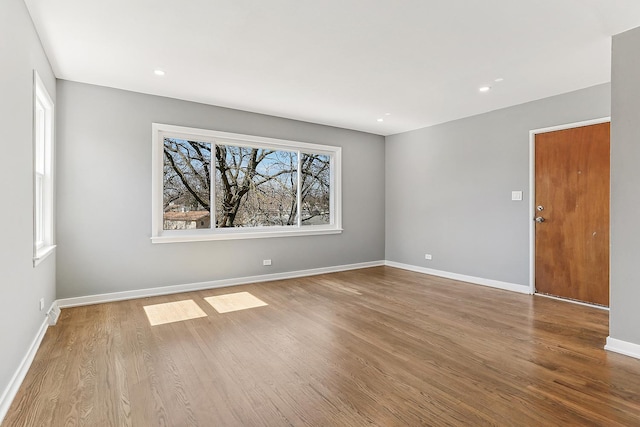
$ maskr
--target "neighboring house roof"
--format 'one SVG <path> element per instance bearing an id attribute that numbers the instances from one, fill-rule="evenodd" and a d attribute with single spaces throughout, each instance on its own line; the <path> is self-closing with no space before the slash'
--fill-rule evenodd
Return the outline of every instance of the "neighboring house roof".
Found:
<path id="1" fill-rule="evenodd" d="M 190 211 L 186 212 L 164 212 L 164 220 L 177 221 L 197 221 L 210 216 L 210 213 L 207 211 Z"/>

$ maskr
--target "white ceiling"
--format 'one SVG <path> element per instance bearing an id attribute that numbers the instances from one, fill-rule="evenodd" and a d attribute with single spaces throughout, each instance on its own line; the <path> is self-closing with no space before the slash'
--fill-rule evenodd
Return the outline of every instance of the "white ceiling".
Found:
<path id="1" fill-rule="evenodd" d="M 432 125 L 610 81 L 610 36 L 640 25 L 640 0 L 210 0 L 25 0 L 58 78 L 171 97 L 387 135 Z M 479 93 L 479 86 L 492 85 L 490 92 Z M 157 67 L 167 74 L 157 78 L 153 72 Z"/>

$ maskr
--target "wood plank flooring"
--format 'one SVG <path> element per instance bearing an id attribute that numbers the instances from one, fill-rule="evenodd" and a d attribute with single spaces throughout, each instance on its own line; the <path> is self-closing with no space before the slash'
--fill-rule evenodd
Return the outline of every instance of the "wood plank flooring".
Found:
<path id="1" fill-rule="evenodd" d="M 387 267 L 367 269 L 265 283 L 104 304 L 63 310 L 58 324 L 48 330 L 32 366 L 2 426 L 349 426 L 490 425 L 547 426 L 551 425 L 640 426 L 640 361 L 603 350 L 608 330 L 608 312 L 550 299 L 486 288 Z M 150 327 L 143 306 L 192 299 L 208 316 Z M 203 298 L 237 292 L 249 292 L 269 305 L 220 315 Z"/>

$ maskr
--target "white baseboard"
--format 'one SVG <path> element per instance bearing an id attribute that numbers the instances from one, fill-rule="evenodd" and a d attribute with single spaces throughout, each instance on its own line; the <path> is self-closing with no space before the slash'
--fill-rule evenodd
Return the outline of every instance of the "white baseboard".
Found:
<path id="1" fill-rule="evenodd" d="M 528 286 L 470 276 L 389 261 L 376 261 L 286 272 L 202 282 L 118 292 L 59 299 L 55 303 L 58 308 L 65 308 L 103 303 L 186 292 L 241 285 L 309 276 L 387 265 L 388 266 L 451 279 L 522 293 L 531 294 Z"/>
<path id="2" fill-rule="evenodd" d="M 236 278 L 161 287 L 94 295 L 61 299 L 56 301 L 57 307 L 61 308 L 65 308 L 103 303 L 124 300 L 202 290 L 270 281 L 317 275 L 379 266 L 383 266 L 386 263 L 383 260 L 368 262 L 311 269 Z"/>
<path id="3" fill-rule="evenodd" d="M 611 351 L 635 358 L 640 359 L 640 345 L 633 343 L 616 339 L 609 336 L 606 340 L 605 350 Z"/>
<path id="4" fill-rule="evenodd" d="M 0 424 L 1 424 L 9 409 L 33 361 L 48 327 L 49 326 L 47 317 L 45 318 L 21 363 L 11 379 L 8 385 L 0 397 Z"/>
<path id="5" fill-rule="evenodd" d="M 470 283 L 526 294 L 531 294 L 530 287 L 527 285 L 522 285 L 506 282 L 470 276 L 433 269 L 417 266 L 390 261 L 385 261 L 385 265 L 388 266 L 412 271 L 421 273 Z"/>

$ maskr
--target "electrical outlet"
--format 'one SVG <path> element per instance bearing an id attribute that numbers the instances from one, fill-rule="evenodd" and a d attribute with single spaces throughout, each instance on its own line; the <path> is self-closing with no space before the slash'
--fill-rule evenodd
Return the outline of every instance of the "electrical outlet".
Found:
<path id="1" fill-rule="evenodd" d="M 425 259 L 428 260 L 432 260 L 432 255 L 430 254 L 425 254 Z"/>
<path id="2" fill-rule="evenodd" d="M 39 301 L 40 312 L 41 311 L 43 311 L 44 307 L 44 298 L 41 298 Z"/>
<path id="3" fill-rule="evenodd" d="M 266 259 L 264 260 L 263 261 L 263 266 L 271 266 L 272 264 L 272 263 L 271 259 Z"/>

